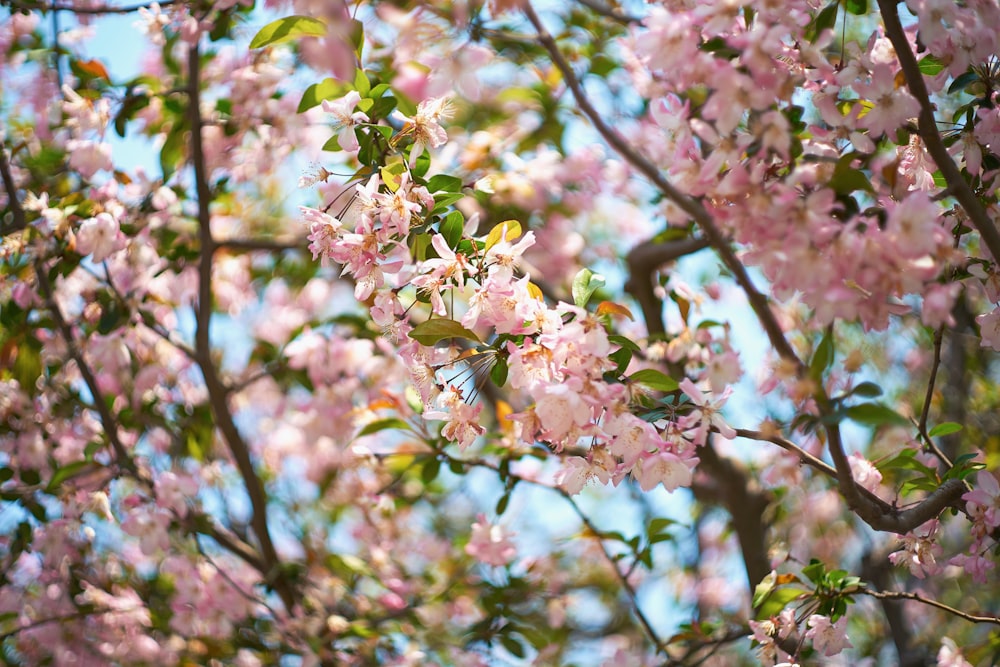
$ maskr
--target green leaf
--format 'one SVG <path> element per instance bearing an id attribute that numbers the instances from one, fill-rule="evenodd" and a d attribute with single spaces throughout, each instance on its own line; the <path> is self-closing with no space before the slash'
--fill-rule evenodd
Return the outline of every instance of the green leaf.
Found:
<path id="1" fill-rule="evenodd" d="M 423 321 L 408 333 L 409 337 L 426 346 L 432 346 L 445 339 L 458 338 L 481 342 L 477 335 L 454 320 L 439 318 Z"/>
<path id="2" fill-rule="evenodd" d="M 647 530 L 648 535 L 658 534 L 678 523 L 674 519 L 662 518 L 655 518 L 651 520 Z"/>
<path id="3" fill-rule="evenodd" d="M 669 392 L 676 391 L 679 387 L 678 382 L 660 371 L 653 369 L 642 369 L 627 378 L 629 381 L 641 384 L 657 391 Z"/>
<path id="4" fill-rule="evenodd" d="M 333 100 L 344 96 L 348 91 L 348 86 L 342 82 L 332 78 L 327 78 L 320 82 L 309 86 L 303 94 L 298 107 L 297 112 L 302 113 L 321 104 L 325 100 Z"/>
<path id="5" fill-rule="evenodd" d="M 354 89 L 363 97 L 367 97 L 372 88 L 366 75 L 363 70 L 359 68 L 356 72 L 354 80 Z"/>
<path id="6" fill-rule="evenodd" d="M 394 429 L 401 430 L 411 430 L 410 424 L 399 418 L 384 418 L 369 423 L 358 433 L 357 438 L 386 430 Z"/>
<path id="7" fill-rule="evenodd" d="M 963 429 L 963 425 L 953 422 L 944 422 L 933 427 L 928 434 L 931 437 L 943 436 L 952 434 L 960 431 Z"/>
<path id="8" fill-rule="evenodd" d="M 491 369 L 490 374 L 491 379 L 496 386 L 501 387 L 506 383 L 508 376 L 508 365 L 506 359 L 498 354 L 496 361 Z"/>
<path id="9" fill-rule="evenodd" d="M 164 181 L 167 181 L 176 169 L 179 163 L 183 158 L 186 146 L 185 136 L 187 131 L 186 123 L 176 122 L 168 133 L 160 152 L 160 164 Z"/>
<path id="10" fill-rule="evenodd" d="M 524 645 L 517 639 L 509 635 L 504 635 L 499 639 L 504 648 L 514 656 L 518 658 L 524 658 L 526 654 Z"/>
<path id="11" fill-rule="evenodd" d="M 918 64 L 920 72 L 929 76 L 935 76 L 945 69 L 945 65 L 939 59 L 932 55 L 928 55 L 921 59 Z"/>
<path id="12" fill-rule="evenodd" d="M 351 28 L 350 33 L 350 42 L 359 61 L 360 61 L 363 47 L 364 45 L 364 24 L 359 20 L 355 19 L 351 19 L 350 24 Z"/>
<path id="13" fill-rule="evenodd" d="M 880 396 L 883 392 L 880 386 L 872 382 L 862 382 L 852 389 L 849 395 L 867 398 L 874 398 Z"/>
<path id="14" fill-rule="evenodd" d="M 440 232 L 450 248 L 455 249 L 462 239 L 464 228 L 464 215 L 459 211 L 451 211 L 440 224 Z"/>
<path id="15" fill-rule="evenodd" d="M 887 425 L 909 426 L 910 422 L 904 417 L 885 405 L 877 403 L 863 403 L 844 409 L 844 415 L 849 418 L 862 424 L 875 427 Z"/>
<path id="16" fill-rule="evenodd" d="M 627 349 L 634 353 L 642 352 L 640 346 L 630 339 L 624 336 L 616 334 L 608 335 L 609 342 L 619 345 L 622 348 Z"/>
<path id="17" fill-rule="evenodd" d="M 627 369 L 633 357 L 633 353 L 629 348 L 623 347 L 608 355 L 609 359 L 616 363 L 616 367 L 614 373 L 615 377 L 622 375 Z"/>
<path id="18" fill-rule="evenodd" d="M 819 584 L 825 576 L 826 570 L 824 564 L 813 557 L 808 565 L 803 568 L 802 573 L 811 581 L 815 584 Z"/>
<path id="19" fill-rule="evenodd" d="M 980 80 L 979 76 L 976 72 L 969 70 L 955 78 L 948 88 L 948 93 L 950 94 L 964 89 L 973 83 Z"/>
<path id="20" fill-rule="evenodd" d="M 590 269 L 584 268 L 577 273 L 572 284 L 572 294 L 576 305 L 581 308 L 585 308 L 592 295 L 606 283 L 605 279 L 602 275 L 593 273 Z"/>
<path id="21" fill-rule="evenodd" d="M 852 14 L 857 15 L 864 15 L 868 13 L 868 4 L 867 0 L 845 0 L 845 9 Z"/>
<path id="22" fill-rule="evenodd" d="M 893 469 L 908 470 L 918 472 L 926 476 L 931 476 L 935 473 L 933 470 L 919 461 L 915 458 L 919 450 L 909 449 L 905 449 L 894 457 L 881 463 L 877 467 L 880 471 Z"/>
<path id="23" fill-rule="evenodd" d="M 832 364 L 834 359 L 835 353 L 832 332 L 832 327 L 828 329 L 814 352 L 809 368 L 810 376 L 814 381 L 819 381 Z"/>
<path id="24" fill-rule="evenodd" d="M 498 501 L 495 509 L 495 513 L 499 516 L 503 514 L 506 510 L 509 504 L 511 494 L 508 492 L 502 495 Z"/>
<path id="25" fill-rule="evenodd" d="M 831 29 L 835 26 L 839 7 L 839 0 L 834 0 L 823 9 L 807 27 L 805 33 L 806 38 L 811 42 L 815 42 L 818 37 L 826 30 Z"/>
<path id="26" fill-rule="evenodd" d="M 788 604 L 802 597 L 809 595 L 810 591 L 803 588 L 790 586 L 777 589 L 773 591 L 767 596 L 759 607 L 755 618 L 764 619 L 778 615 Z"/>
<path id="27" fill-rule="evenodd" d="M 94 464 L 88 461 L 75 461 L 59 468 L 55 471 L 47 486 L 46 491 L 50 493 L 56 491 L 62 482 L 71 477 L 83 469 Z"/>
<path id="28" fill-rule="evenodd" d="M 874 194 L 874 188 L 868 176 L 860 170 L 849 166 L 857 154 L 849 153 L 838 161 L 829 185 L 837 194 L 846 195 L 861 190 Z"/>
<path id="29" fill-rule="evenodd" d="M 448 208 L 452 204 L 464 198 L 465 194 L 458 192 L 460 193 L 448 193 L 438 194 L 434 196 L 435 204 L 433 211 L 433 213 L 441 212 Z"/>
<path id="30" fill-rule="evenodd" d="M 296 15 L 276 20 L 263 27 L 251 41 L 249 48 L 255 49 L 282 43 L 306 36 L 321 37 L 327 35 L 327 27 L 324 22 L 316 18 Z"/>
<path id="31" fill-rule="evenodd" d="M 760 582 L 755 587 L 752 604 L 754 608 L 758 608 L 767 597 L 774 590 L 777 578 L 776 572 L 772 571 Z"/>
<path id="32" fill-rule="evenodd" d="M 441 465 L 441 461 L 436 458 L 431 458 L 424 465 L 421 472 L 421 478 L 425 485 L 434 481 L 437 477 L 440 471 Z"/>
<path id="33" fill-rule="evenodd" d="M 429 179 L 427 186 L 428 191 L 432 193 L 441 191 L 452 192 L 456 193 L 461 191 L 463 184 L 462 179 L 457 177 L 444 174 L 437 174 Z"/>

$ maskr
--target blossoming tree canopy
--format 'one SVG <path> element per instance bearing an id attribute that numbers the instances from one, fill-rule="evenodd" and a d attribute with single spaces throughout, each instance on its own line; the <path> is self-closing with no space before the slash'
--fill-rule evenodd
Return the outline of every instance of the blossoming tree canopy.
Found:
<path id="1" fill-rule="evenodd" d="M 817 664 L 828 659 L 909 665 L 988 665 L 1000 657 L 996 580 L 1000 515 L 997 358 L 1000 347 L 1000 41 L 998 0 L 697 1 L 538 0 L 119 2 L 9 0 L 0 14 L 0 562 L 0 650 L 7 664 L 462 665 Z M 119 55 L 126 44 L 141 52 L 134 63 Z"/>

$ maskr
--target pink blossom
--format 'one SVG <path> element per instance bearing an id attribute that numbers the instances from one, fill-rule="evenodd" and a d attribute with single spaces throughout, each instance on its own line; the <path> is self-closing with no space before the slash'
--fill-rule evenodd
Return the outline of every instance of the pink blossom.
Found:
<path id="1" fill-rule="evenodd" d="M 951 558 L 948 563 L 963 568 L 965 572 L 971 576 L 974 582 L 984 585 L 989 582 L 988 574 L 996 568 L 996 563 L 988 557 L 975 553 L 968 554 L 959 554 Z"/>
<path id="2" fill-rule="evenodd" d="M 1000 484 L 995 476 L 987 470 L 980 470 L 976 477 L 976 488 L 966 493 L 962 497 L 967 503 L 967 509 L 970 513 L 980 515 L 988 529 L 1000 527 Z"/>
<path id="3" fill-rule="evenodd" d="M 679 384 L 680 389 L 689 397 L 697 409 L 684 417 L 685 428 L 696 427 L 696 431 L 693 439 L 698 446 L 705 443 L 709 429 L 715 427 L 724 438 L 731 439 L 737 437 L 734 429 L 726 423 L 719 412 L 731 393 L 731 388 L 726 389 L 718 401 L 710 402 L 689 378 L 684 378 Z"/>
<path id="4" fill-rule="evenodd" d="M 894 565 L 905 564 L 913 576 L 922 579 L 927 575 L 935 575 L 941 570 L 936 558 L 941 554 L 941 548 L 934 539 L 938 526 L 938 520 L 932 520 L 902 537 L 904 548 L 889 555 L 890 562 Z"/>
<path id="5" fill-rule="evenodd" d="M 515 534 L 498 525 L 492 525 L 488 523 L 484 514 L 478 514 L 477 521 L 473 524 L 471 538 L 465 548 L 467 554 L 486 564 L 499 567 L 508 564 L 517 556 L 517 550 L 510 538 Z"/>
<path id="6" fill-rule="evenodd" d="M 849 457 L 849 462 L 853 478 L 858 485 L 873 493 L 877 492 L 883 479 L 879 470 L 859 453 L 853 452 Z"/>
<path id="7" fill-rule="evenodd" d="M 976 321 L 980 328 L 981 346 L 992 348 L 993 350 L 1000 351 L 1000 306 L 998 306 L 988 313 L 977 316 Z"/>
<path id="8" fill-rule="evenodd" d="M 697 457 L 683 458 L 671 452 L 662 451 L 642 458 L 633 470 L 633 474 L 643 491 L 649 491 L 661 483 L 668 492 L 674 492 L 677 488 L 690 486 L 693 478 L 693 470 L 699 461 Z"/>
<path id="9" fill-rule="evenodd" d="M 336 120 L 336 125 L 339 129 L 338 134 L 338 142 L 342 150 L 350 152 L 357 150 L 359 146 L 354 129 L 357 124 L 369 122 L 369 117 L 363 112 L 354 110 L 361 98 L 358 92 L 353 90 L 343 97 L 335 100 L 323 100 L 322 105 L 323 111 L 332 114 Z"/>
<path id="10" fill-rule="evenodd" d="M 939 667 L 973 667 L 973 665 L 964 659 L 961 651 L 953 640 L 948 637 L 943 637 L 941 641 L 942 645 L 938 652 L 936 666 Z"/>
<path id="11" fill-rule="evenodd" d="M 413 117 L 408 117 L 397 111 L 393 112 L 393 116 L 404 123 L 402 133 L 412 135 L 414 141 L 410 154 L 410 167 L 415 164 L 416 160 L 426 147 L 436 148 L 447 142 L 447 133 L 441 125 L 441 121 L 450 117 L 451 111 L 448 96 L 421 101 Z"/>
<path id="12" fill-rule="evenodd" d="M 919 104 L 906 88 L 895 86 L 895 73 L 888 64 L 878 64 L 873 67 L 869 83 L 857 83 L 853 86 L 860 96 L 872 102 L 873 106 L 860 120 L 861 124 L 868 129 L 874 138 L 886 133 L 892 133 L 909 119 L 918 116 L 920 109 Z"/>
<path id="13" fill-rule="evenodd" d="M 854 648 L 846 634 L 846 617 L 842 616 L 836 623 L 832 623 L 828 617 L 822 615 L 814 614 L 809 617 L 807 624 L 810 629 L 805 633 L 805 637 L 811 639 L 816 650 L 828 657 L 838 654 L 845 648 Z"/>
<path id="14" fill-rule="evenodd" d="M 112 150 L 110 144 L 85 140 L 74 140 L 67 141 L 66 147 L 69 154 L 69 164 L 71 168 L 77 171 L 86 179 L 90 179 L 99 171 L 103 170 L 110 171 L 114 169 L 111 157 Z"/>
<path id="15" fill-rule="evenodd" d="M 535 407 L 535 412 L 540 420 L 543 427 L 547 432 L 547 437 L 554 442 L 562 441 L 572 432 L 590 422 L 592 415 L 592 410 L 582 398 L 578 386 L 569 383 L 540 386 L 534 393 L 538 396 Z"/>
<path id="16" fill-rule="evenodd" d="M 441 432 L 443 437 L 458 444 L 463 451 L 474 442 L 476 438 L 485 432 L 485 428 L 479 424 L 479 416 L 483 407 L 482 403 L 478 403 L 474 406 L 468 405 L 461 389 L 450 385 L 447 390 L 440 393 L 437 398 L 438 410 L 425 411 L 424 415 L 425 419 L 443 419 L 447 421 Z"/>
<path id="17" fill-rule="evenodd" d="M 84 220 L 76 234 L 76 243 L 77 251 L 82 255 L 92 255 L 92 261 L 99 263 L 118 250 L 119 223 L 109 213 L 100 213 L 95 217 Z"/>

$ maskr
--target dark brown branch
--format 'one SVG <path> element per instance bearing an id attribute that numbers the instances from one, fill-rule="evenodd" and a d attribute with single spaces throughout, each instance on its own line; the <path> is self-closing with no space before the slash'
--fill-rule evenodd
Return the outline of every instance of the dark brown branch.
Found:
<path id="1" fill-rule="evenodd" d="M 547 31 L 530 3 L 526 1 L 523 11 L 536 30 L 539 41 L 549 54 L 553 63 L 561 73 L 571 91 L 578 106 L 609 145 L 636 169 L 644 175 L 669 199 L 692 218 L 701 230 L 705 239 L 718 255 L 746 295 L 774 350 L 784 359 L 791 362 L 801 371 L 804 367 L 784 335 L 783 331 L 766 298 L 753 284 L 746 269 L 736 256 L 728 241 L 717 226 L 709 211 L 698 201 L 687 196 L 665 179 L 660 170 L 635 149 L 622 135 L 608 125 L 591 103 L 578 79 L 553 38 Z"/>
<path id="2" fill-rule="evenodd" d="M 641 243 L 631 250 L 626 257 L 626 262 L 629 272 L 629 278 L 625 285 L 625 289 L 640 304 L 649 335 L 664 334 L 665 330 L 662 314 L 662 302 L 655 294 L 654 274 L 657 269 L 667 263 L 696 252 L 710 245 L 703 239 L 692 238 L 662 243 L 645 242 Z"/>
<path id="3" fill-rule="evenodd" d="M 282 573 L 280 562 L 270 534 L 267 516 L 267 497 L 261 481 L 256 473 L 248 446 L 236 426 L 229 408 L 226 389 L 218 374 L 211 356 L 210 330 L 212 311 L 212 259 L 217 246 L 212 236 L 210 205 L 212 197 L 209 187 L 204 150 L 201 134 L 202 122 L 200 111 L 200 49 L 195 43 L 188 50 L 189 109 L 192 139 L 192 157 L 196 187 L 201 255 L 198 269 L 199 281 L 196 317 L 195 353 L 205 381 L 211 407 L 218 427 L 231 453 L 245 485 L 253 511 L 251 523 L 259 544 L 266 569 L 265 579 L 276 591 L 289 611 L 294 607 L 296 598 L 293 588 Z"/>
<path id="4" fill-rule="evenodd" d="M 879 6 L 887 36 L 893 45 L 909 90 L 921 106 L 918 122 L 919 132 L 928 152 L 934 160 L 950 189 L 969 217 L 995 261 L 1000 261 L 1000 233 L 965 179 L 949 153 L 938 131 L 932 103 L 918 63 L 911 49 L 897 11 L 897 0 L 878 0 Z"/>
<path id="5" fill-rule="evenodd" d="M 940 367 L 942 342 L 943 336 L 944 324 L 935 331 L 933 360 L 923 406 L 917 427 L 920 436 L 924 441 L 924 449 L 932 453 L 946 466 L 950 469 L 953 465 L 952 461 L 938 448 L 927 431 L 927 425 L 937 374 Z"/>
<path id="6" fill-rule="evenodd" d="M 8 201 L 7 208 L 11 211 L 12 221 L 10 225 L 4 225 L 0 218 L 0 240 L 7 235 L 24 229 L 27 225 L 26 215 L 18 197 L 17 188 L 10 167 L 5 148 L 0 145 L 0 177 L 2 177 L 4 188 Z"/>
<path id="7" fill-rule="evenodd" d="M 692 488 L 696 496 L 704 498 L 707 494 L 711 495 L 711 500 L 724 507 L 731 517 L 731 523 L 738 540 L 746 571 L 751 596 L 756 586 L 771 571 L 766 534 L 768 526 L 763 517 L 771 499 L 769 494 L 755 483 L 748 471 L 732 460 L 719 456 L 711 442 L 698 449 L 698 455 L 701 461 L 699 467 L 711 476 L 715 483 L 713 488 Z"/>
<path id="8" fill-rule="evenodd" d="M 853 478 L 848 460 L 843 448 L 838 424 L 831 424 L 826 429 L 829 441 L 829 448 L 837 474 L 838 486 L 843 497 L 852 511 L 875 530 L 891 532 L 902 535 L 910 532 L 924 523 L 935 518 L 945 509 L 954 505 L 967 490 L 965 482 L 959 479 L 951 479 L 946 481 L 915 506 L 902 510 L 862 491 Z"/>
<path id="9" fill-rule="evenodd" d="M 931 406 L 936 378 L 940 365 L 943 334 L 943 325 L 935 331 L 933 345 L 933 359 L 922 409 L 918 424 L 918 428 L 921 434 L 926 434 L 926 430 Z"/>

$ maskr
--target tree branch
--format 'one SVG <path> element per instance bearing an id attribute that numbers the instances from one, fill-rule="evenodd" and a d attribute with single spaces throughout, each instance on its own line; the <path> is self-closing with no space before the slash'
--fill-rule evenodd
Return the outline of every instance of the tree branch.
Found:
<path id="1" fill-rule="evenodd" d="M 935 518 L 946 508 L 955 504 L 967 489 L 965 482 L 960 479 L 951 479 L 946 481 L 915 506 L 902 510 L 869 494 L 864 494 L 853 478 L 848 460 L 844 451 L 838 424 L 830 424 L 826 430 L 829 442 L 829 448 L 836 470 L 840 492 L 853 512 L 875 530 L 891 532 L 904 535 L 928 521 Z"/>
<path id="2" fill-rule="evenodd" d="M 981 614 L 972 614 L 959 610 L 933 599 L 925 597 L 918 593 L 891 591 L 877 591 L 862 587 L 856 592 L 881 600 L 906 600 L 915 601 L 941 610 L 972 623 L 988 623 L 1000 626 L 1000 617 Z"/>
<path id="3" fill-rule="evenodd" d="M 204 377 L 211 407 L 219 429 L 228 446 L 245 485 L 253 511 L 251 523 L 260 546 L 266 570 L 265 579 L 277 592 L 286 608 L 291 611 L 295 604 L 296 596 L 291 585 L 285 577 L 268 528 L 266 492 L 256 473 L 249 449 L 236 426 L 228 405 L 226 388 L 219 377 L 211 356 L 210 330 L 212 311 L 212 259 L 217 246 L 212 236 L 210 207 L 211 197 L 205 165 L 205 157 L 201 134 L 202 122 L 200 111 L 200 52 L 197 42 L 188 50 L 189 106 L 192 140 L 192 153 L 198 208 L 199 233 L 201 250 L 198 272 L 199 279 L 196 318 L 195 349 L 196 359 Z"/>
<path id="4" fill-rule="evenodd" d="M 8 201 L 8 207 L 12 215 L 12 221 L 10 225 L 4 225 L 0 218 L 0 239 L 10 234 L 24 229 L 27 225 L 26 215 L 18 197 L 16 185 L 10 167 L 5 148 L 0 144 L 0 177 L 2 177 L 4 188 Z"/>
<path id="5" fill-rule="evenodd" d="M 81 15 L 93 15 L 126 14 L 135 12 L 141 9 L 147 9 L 152 6 L 153 2 L 118 7 L 110 5 L 105 5 L 97 7 L 80 7 L 68 5 L 53 4 L 47 4 L 43 2 L 19 2 L 15 0 L 11 0 L 10 7 L 14 10 L 29 10 L 45 12 L 52 12 L 65 11 Z M 175 4 L 178 0 L 159 0 L 158 4 L 161 8 Z"/>
<path id="6" fill-rule="evenodd" d="M 138 478 L 139 472 L 118 435 L 116 420 L 108 407 L 93 373 L 76 344 L 71 327 L 66 321 L 54 297 L 53 289 L 48 277 L 46 268 L 41 259 L 36 259 L 34 267 L 41 293 L 59 332 L 65 343 L 71 359 L 75 362 L 92 398 L 103 428 L 119 464 Z"/>
<path id="7" fill-rule="evenodd" d="M 902 601 L 882 597 L 880 603 L 898 655 L 898 664 L 902 667 L 922 667 L 928 663 L 926 652 L 913 645 L 913 635 L 911 624 L 905 615 Z M 874 553 L 867 551 L 862 558 L 861 575 L 864 579 L 880 589 L 887 588 L 891 571 L 886 552 Z"/>
<path id="8" fill-rule="evenodd" d="M 886 34 L 894 48 L 909 89 L 920 105 L 921 109 L 918 119 L 919 132 L 929 153 L 940 170 L 950 189 L 969 217 L 995 261 L 1000 262 L 1000 233 L 958 168 L 944 144 L 938 131 L 932 103 L 916 58 L 911 49 L 898 15 L 897 0 L 878 0 Z"/>
<path id="9" fill-rule="evenodd" d="M 745 566 L 751 597 L 755 588 L 771 570 L 766 537 L 767 525 L 762 518 L 771 499 L 767 492 L 759 488 L 745 469 L 734 461 L 721 457 L 710 442 L 697 449 L 702 468 L 712 476 L 717 485 L 714 489 L 692 489 L 698 495 L 711 494 L 713 500 L 726 509 L 732 520 L 732 527 L 736 534 Z"/>
<path id="10" fill-rule="evenodd" d="M 607 143 L 636 169 L 643 174 L 668 198 L 692 218 L 701 230 L 707 243 L 713 248 L 746 295 L 772 346 L 781 357 L 792 363 L 801 371 L 805 368 L 787 340 L 777 319 L 771 311 L 767 298 L 753 286 L 745 266 L 741 263 L 709 212 L 700 202 L 685 195 L 664 178 L 657 167 L 650 162 L 615 130 L 605 123 L 600 113 L 593 107 L 575 74 L 553 38 L 547 31 L 529 1 L 524 4 L 523 11 L 537 32 L 538 39 L 549 54 L 553 63 L 561 73 L 580 109 L 588 118 Z"/>
<path id="11" fill-rule="evenodd" d="M 626 262 L 629 272 L 629 278 L 624 287 L 640 305 L 650 335 L 663 334 L 665 330 L 662 314 L 662 302 L 655 294 L 653 277 L 656 270 L 662 265 L 710 246 L 704 239 L 691 238 L 661 243 L 643 242 L 631 250 L 626 257 Z"/>

